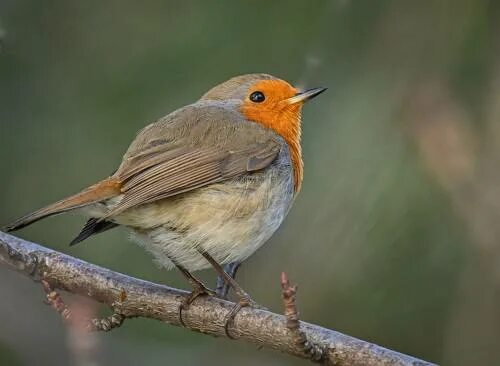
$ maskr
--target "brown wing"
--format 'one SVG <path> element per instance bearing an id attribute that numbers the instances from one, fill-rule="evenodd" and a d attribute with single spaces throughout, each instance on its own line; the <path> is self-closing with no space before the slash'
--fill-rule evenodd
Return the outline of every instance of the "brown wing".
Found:
<path id="1" fill-rule="evenodd" d="M 125 156 L 124 161 L 115 175 L 122 183 L 121 190 L 123 196 L 119 204 L 112 209 L 103 219 L 116 215 L 129 208 L 169 197 L 211 184 L 219 182 L 265 168 L 277 157 L 281 148 L 280 140 L 273 132 L 258 125 L 244 120 L 236 113 L 223 107 L 205 106 L 192 110 L 174 113 L 175 120 L 163 121 L 147 128 L 138 136 Z M 177 123 L 181 118 L 188 118 L 182 123 Z M 153 134 L 150 139 L 142 134 Z"/>

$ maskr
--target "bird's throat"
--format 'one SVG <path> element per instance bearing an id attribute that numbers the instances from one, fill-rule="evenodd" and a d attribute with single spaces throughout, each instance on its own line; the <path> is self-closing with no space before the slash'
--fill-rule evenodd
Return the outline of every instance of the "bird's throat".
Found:
<path id="1" fill-rule="evenodd" d="M 298 193 L 301 187 L 303 176 L 303 165 L 301 145 L 301 106 L 296 105 L 277 111 L 262 110 L 257 108 L 243 108 L 243 112 L 248 119 L 261 124 L 273 130 L 285 140 L 289 148 L 293 167 L 294 183 L 294 187 L 295 193 Z"/>

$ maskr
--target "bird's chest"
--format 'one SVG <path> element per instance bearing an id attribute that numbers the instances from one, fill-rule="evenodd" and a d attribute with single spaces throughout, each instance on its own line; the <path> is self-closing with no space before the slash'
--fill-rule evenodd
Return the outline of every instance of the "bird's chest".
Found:
<path id="1" fill-rule="evenodd" d="M 168 258 L 174 259 L 191 269 L 202 269 L 206 261 L 196 253 L 200 249 L 208 252 L 221 263 L 225 263 L 244 260 L 266 241 L 279 227 L 289 210 L 294 199 L 293 176 L 290 164 L 279 160 L 263 171 L 209 186 L 172 198 L 141 206 L 128 212 L 118 219 L 124 224 L 132 227 L 142 236 L 141 244 L 153 253 L 161 264 L 169 266 Z"/>
<path id="2" fill-rule="evenodd" d="M 242 248 L 248 247 L 249 252 L 253 252 L 250 247 L 259 246 L 270 237 L 283 221 L 293 201 L 293 181 L 290 174 L 278 170 L 274 168 L 260 174 L 231 181 L 224 184 L 215 185 L 202 191 L 199 196 L 193 196 L 188 199 L 190 209 L 182 215 L 182 220 L 196 228 L 195 232 L 206 238 L 211 237 L 203 245 L 204 249 L 210 250 L 210 247 L 225 245 L 231 248 L 238 246 Z"/>

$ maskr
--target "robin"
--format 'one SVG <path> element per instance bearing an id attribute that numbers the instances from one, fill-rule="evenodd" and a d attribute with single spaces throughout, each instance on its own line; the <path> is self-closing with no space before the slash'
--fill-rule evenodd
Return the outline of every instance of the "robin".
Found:
<path id="1" fill-rule="evenodd" d="M 20 218 L 5 227 L 6 231 L 17 230 L 46 217 L 72 210 L 79 210 L 90 218 L 71 245 L 81 242 L 91 236 L 119 226 L 131 228 L 133 240 L 150 252 L 161 267 L 178 268 L 194 288 L 179 310 L 182 323 L 182 312 L 198 295 L 214 293 L 190 273 L 212 266 L 234 291 L 239 299 L 227 318 L 226 327 L 242 307 L 256 304 L 231 276 L 225 272 L 221 265 L 245 260 L 270 238 L 283 221 L 301 187 L 303 176 L 303 165 L 300 141 L 301 135 L 301 110 L 304 103 L 323 92 L 327 88 L 315 88 L 303 91 L 294 87 L 287 82 L 266 74 L 249 74 L 235 77 L 211 89 L 197 101 L 173 112 L 142 129 L 128 148 L 119 167 L 113 175 L 75 194 Z"/>

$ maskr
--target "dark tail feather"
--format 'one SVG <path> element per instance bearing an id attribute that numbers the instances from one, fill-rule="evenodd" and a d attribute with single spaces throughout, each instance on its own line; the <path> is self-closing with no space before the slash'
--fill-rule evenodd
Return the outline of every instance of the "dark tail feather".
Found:
<path id="1" fill-rule="evenodd" d="M 108 178 L 74 195 L 59 201 L 20 218 L 5 227 L 4 230 L 8 232 L 20 229 L 46 217 L 61 213 L 78 208 L 102 201 L 120 194 L 120 183 L 115 180 Z"/>
<path id="2" fill-rule="evenodd" d="M 96 218 L 90 218 L 87 222 L 77 237 L 72 240 L 69 245 L 72 246 L 77 244 L 83 241 L 93 235 L 98 234 L 116 227 L 120 225 L 109 221 L 100 221 Z"/>

